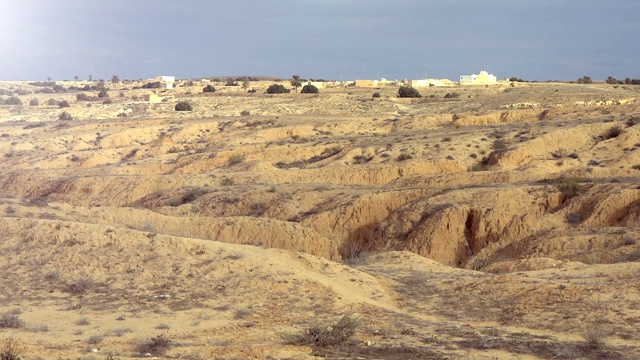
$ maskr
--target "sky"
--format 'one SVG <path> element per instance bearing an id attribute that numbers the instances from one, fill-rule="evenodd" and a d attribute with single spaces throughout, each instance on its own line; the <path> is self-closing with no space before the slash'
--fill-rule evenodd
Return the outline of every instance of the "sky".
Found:
<path id="1" fill-rule="evenodd" d="M 296 73 L 304 78 L 349 80 L 385 78 L 390 79 L 448 78 L 456 81 L 460 75 L 487 71 L 501 78 L 516 76 L 528 80 L 575 80 L 586 75 L 598 80 L 613 76 L 617 78 L 639 78 L 640 0 L 278 0 L 56 0 L 0 0 L 0 80 L 69 80 L 75 78 L 111 79 L 114 74 L 121 79 L 144 79 L 162 75 L 174 75 L 179 79 L 234 75 L 259 75 L 289 78 Z"/>

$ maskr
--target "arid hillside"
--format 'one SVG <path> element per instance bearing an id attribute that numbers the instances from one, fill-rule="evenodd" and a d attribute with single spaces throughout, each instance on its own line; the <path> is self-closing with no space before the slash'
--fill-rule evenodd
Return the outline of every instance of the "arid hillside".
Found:
<path id="1" fill-rule="evenodd" d="M 187 359 L 628 359 L 640 359 L 640 290 L 637 285 L 640 263 L 640 87 L 629 85 L 535 83 L 419 88 L 421 99 L 397 98 L 398 87 L 362 88 L 332 84 L 313 94 L 265 94 L 272 82 L 252 82 L 250 90 L 218 83 L 196 83 L 159 93 L 159 102 L 144 100 L 153 90 L 137 88 L 144 83 L 106 85 L 108 97 L 98 97 L 98 90 L 42 93 L 43 87 L 19 82 L 0 82 L 0 88 L 16 94 L 22 105 L 0 105 L 0 266 L 3 270 L 0 299 L 0 344 L 14 346 L 24 359 L 124 359 L 145 356 Z M 340 318 L 355 332 L 324 344 L 321 329 L 340 329 Z M 190 102 L 192 111 L 174 111 L 177 102 Z M 202 93 L 207 84 L 215 86 L 216 92 Z M 316 325 L 316 333 L 303 332 Z M 61 86 L 85 86 L 71 82 Z"/>

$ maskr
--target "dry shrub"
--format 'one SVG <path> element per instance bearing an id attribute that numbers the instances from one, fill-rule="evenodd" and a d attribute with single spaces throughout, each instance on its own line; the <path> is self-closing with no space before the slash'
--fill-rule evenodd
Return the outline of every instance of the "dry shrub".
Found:
<path id="1" fill-rule="evenodd" d="M 18 349 L 16 341 L 12 337 L 4 340 L 1 348 L 0 349 L 0 360 L 22 360 L 18 354 Z"/>
<path id="2" fill-rule="evenodd" d="M 11 328 L 15 329 L 24 327 L 25 323 L 22 319 L 19 318 L 17 314 L 7 313 L 3 313 L 5 314 L 0 315 L 0 328 Z"/>
<path id="3" fill-rule="evenodd" d="M 580 179 L 572 178 L 563 178 L 558 178 L 557 188 L 562 194 L 565 199 L 569 199 L 574 197 L 578 195 L 583 189 Z"/>
<path id="4" fill-rule="evenodd" d="M 360 320 L 352 315 L 347 314 L 336 323 L 329 325 L 316 324 L 298 334 L 288 334 L 282 336 L 286 344 L 293 345 L 313 345 L 321 347 L 342 344 L 351 339 L 356 332 L 360 325 Z"/>
<path id="5" fill-rule="evenodd" d="M 594 323 L 586 328 L 586 329 L 582 334 L 583 339 L 584 339 L 589 347 L 594 350 L 600 350 L 606 347 L 608 335 L 600 323 Z"/>
<path id="6" fill-rule="evenodd" d="M 163 356 L 171 347 L 171 340 L 164 337 L 164 335 L 159 335 L 148 340 L 143 342 L 138 345 L 137 350 L 139 353 L 144 354 L 149 353 L 153 355 L 158 355 Z"/>

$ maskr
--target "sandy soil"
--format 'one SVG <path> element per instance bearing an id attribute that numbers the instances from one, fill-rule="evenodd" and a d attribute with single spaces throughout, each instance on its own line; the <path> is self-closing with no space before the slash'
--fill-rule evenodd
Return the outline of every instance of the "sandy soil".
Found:
<path id="1" fill-rule="evenodd" d="M 131 89 L 138 84 L 109 84 L 111 102 L 75 100 L 78 92 L 40 94 L 37 87 L 18 82 L 0 82 L 0 89 L 31 92 L 20 96 L 24 106 L 0 106 L 0 287 L 0 348 L 14 343 L 23 359 L 125 359 L 141 357 L 204 359 L 640 359 L 640 288 L 640 185 L 640 87 L 631 86 L 525 83 L 475 87 L 421 88 L 422 99 L 397 99 L 395 87 L 370 88 L 336 87 L 321 89 L 319 94 L 264 94 L 271 82 L 252 82 L 255 93 L 215 83 L 216 93 L 202 94 L 203 82 L 162 93 L 163 103 L 151 104 L 139 100 L 151 90 Z M 353 338 L 332 346 L 288 345 L 285 339 L 315 325 L 329 326 L 348 314 L 360 322 Z M 190 101 L 194 111 L 174 112 L 178 101 Z M 50 99 L 69 101 L 69 109 L 45 104 Z M 58 121 L 60 112 L 67 111 L 74 120 Z M 30 99 L 39 99 L 40 106 L 28 106 Z M 587 333 L 600 342 L 586 340 Z"/>

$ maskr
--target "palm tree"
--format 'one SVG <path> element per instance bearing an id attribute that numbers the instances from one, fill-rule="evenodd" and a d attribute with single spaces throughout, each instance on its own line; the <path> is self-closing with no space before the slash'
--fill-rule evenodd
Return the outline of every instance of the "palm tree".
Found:
<path id="1" fill-rule="evenodd" d="M 301 81 L 300 80 L 300 75 L 292 75 L 292 80 L 290 81 L 291 85 L 295 88 L 296 94 L 297 92 L 297 88 L 302 85 Z"/>

